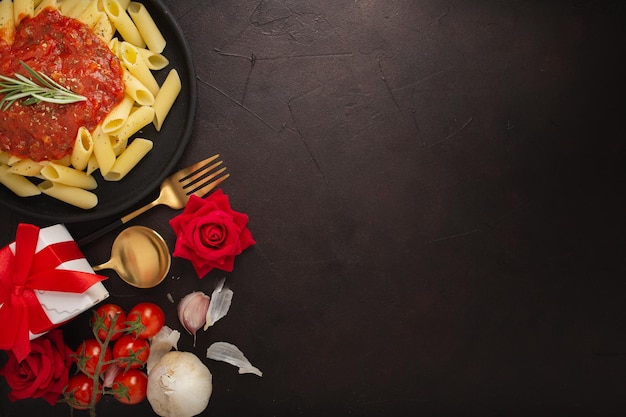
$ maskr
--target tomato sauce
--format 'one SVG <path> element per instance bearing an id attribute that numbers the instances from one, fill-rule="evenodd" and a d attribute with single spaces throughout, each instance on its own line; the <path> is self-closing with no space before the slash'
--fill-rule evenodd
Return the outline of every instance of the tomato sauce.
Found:
<path id="1" fill-rule="evenodd" d="M 32 105 L 22 105 L 21 100 L 16 101 L 5 111 L 0 110 L 0 149 L 22 158 L 30 158 L 36 161 L 60 159 L 71 153 L 78 129 L 83 126 L 92 131 L 124 97 L 124 85 L 121 65 L 119 60 L 102 40 L 95 35 L 91 29 L 77 20 L 63 16 L 56 10 L 50 8 L 44 10 L 34 17 L 22 20 L 16 29 L 12 45 L 0 40 L 0 74 L 11 78 L 16 72 L 32 78 L 19 62 L 24 62 L 32 68 L 45 74 L 73 92 L 86 97 L 86 101 L 68 104 L 57 104 L 42 102 Z M 5 96 L 0 93 L 0 100 Z"/>

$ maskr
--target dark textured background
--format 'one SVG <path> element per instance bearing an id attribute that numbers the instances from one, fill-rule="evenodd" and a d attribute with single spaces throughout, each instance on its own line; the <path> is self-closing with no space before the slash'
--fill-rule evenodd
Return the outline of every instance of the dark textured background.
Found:
<path id="1" fill-rule="evenodd" d="M 234 273 L 213 272 L 200 282 L 187 262 L 175 259 L 170 276 L 157 290 L 131 290 L 110 274 L 111 299 L 125 306 L 149 299 L 166 307 L 168 325 L 181 329 L 166 293 L 178 299 L 193 289 L 208 291 L 223 276 L 236 295 L 229 316 L 199 337 L 196 349 L 185 334 L 180 347 L 202 356 L 209 343 L 222 339 L 237 344 L 265 376 L 239 375 L 231 365 L 206 361 L 213 373 L 215 389 L 205 416 L 423 415 L 428 416 L 491 415 L 622 415 L 626 414 L 625 199 L 625 9 L 621 1 L 260 0 L 166 1 L 183 29 L 192 48 L 198 79 L 198 111 L 192 140 L 178 165 L 182 167 L 207 154 L 221 153 L 232 176 L 223 186 L 235 209 L 248 213 L 256 245 L 237 258 Z M 9 403 L 4 380 L 0 386 L 0 416 L 70 415 L 65 406 L 51 408 L 41 401 Z M 156 228 L 173 248 L 174 237 L 166 222 L 176 213 L 161 206 L 132 222 Z M 99 415 L 153 416 L 148 404 L 125 408 L 107 397 L 99 406 Z M 84 250 L 93 265 L 106 260 L 115 232 Z M 27 220 L 2 208 L 1 245 L 12 240 L 17 222 Z M 68 343 L 76 344 L 88 330 L 85 315 L 64 328 Z M 98 225 L 69 225 L 77 236 Z"/>

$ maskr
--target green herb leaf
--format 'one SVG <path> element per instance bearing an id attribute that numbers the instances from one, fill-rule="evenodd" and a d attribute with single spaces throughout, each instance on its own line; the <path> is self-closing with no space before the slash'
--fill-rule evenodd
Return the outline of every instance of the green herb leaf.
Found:
<path id="1" fill-rule="evenodd" d="M 68 104 L 88 100 L 84 96 L 74 93 L 67 88 L 61 85 L 48 76 L 33 69 L 22 61 L 19 62 L 34 79 L 30 79 L 20 74 L 14 74 L 14 79 L 0 74 L 0 94 L 5 94 L 0 103 L 0 110 L 5 111 L 17 100 L 24 99 L 21 104 L 26 105 L 37 104 L 41 102 L 47 102 L 61 104 Z"/>

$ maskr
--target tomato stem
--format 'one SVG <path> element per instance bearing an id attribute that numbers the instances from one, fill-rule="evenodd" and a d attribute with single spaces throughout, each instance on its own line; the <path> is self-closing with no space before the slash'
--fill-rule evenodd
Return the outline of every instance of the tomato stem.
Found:
<path id="1" fill-rule="evenodd" d="M 111 319 L 111 323 L 108 329 L 104 341 L 100 341 L 97 335 L 98 330 L 95 325 L 93 330 L 97 340 L 101 346 L 99 357 L 94 372 L 91 376 L 93 380 L 93 388 L 90 403 L 88 408 L 89 410 L 90 417 L 96 417 L 96 403 L 98 396 L 100 375 L 102 371 L 102 367 L 112 361 L 105 361 L 105 354 L 109 344 L 113 336 L 116 332 L 115 329 L 115 325 L 121 313 L 116 313 Z M 95 321 L 99 323 L 99 320 Z"/>

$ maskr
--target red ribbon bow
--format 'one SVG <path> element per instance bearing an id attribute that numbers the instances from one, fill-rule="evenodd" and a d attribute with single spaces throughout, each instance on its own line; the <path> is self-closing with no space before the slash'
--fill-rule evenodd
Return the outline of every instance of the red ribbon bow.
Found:
<path id="1" fill-rule="evenodd" d="M 35 253 L 40 229 L 36 226 L 29 224 L 19 224 L 16 234 L 14 255 L 8 246 L 0 249 L 0 322 L 3 328 L 0 334 L 0 349 L 13 351 L 18 361 L 24 360 L 30 352 L 30 340 L 29 331 L 36 334 L 49 330 L 53 325 L 36 296 L 35 290 L 77 293 L 82 294 L 95 284 L 107 278 L 106 277 L 86 272 L 55 269 L 61 264 L 68 261 L 83 258 L 83 255 L 74 240 L 52 244 Z"/>

